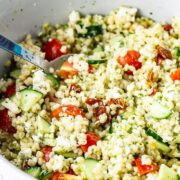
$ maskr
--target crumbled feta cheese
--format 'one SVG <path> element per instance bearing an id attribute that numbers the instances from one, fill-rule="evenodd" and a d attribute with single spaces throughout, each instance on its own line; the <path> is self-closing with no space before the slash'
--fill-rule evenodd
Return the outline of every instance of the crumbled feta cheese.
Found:
<path id="1" fill-rule="evenodd" d="M 69 16 L 69 21 L 73 23 L 78 22 L 76 21 L 80 20 L 80 16 L 79 12 L 75 11 L 72 11 Z"/>

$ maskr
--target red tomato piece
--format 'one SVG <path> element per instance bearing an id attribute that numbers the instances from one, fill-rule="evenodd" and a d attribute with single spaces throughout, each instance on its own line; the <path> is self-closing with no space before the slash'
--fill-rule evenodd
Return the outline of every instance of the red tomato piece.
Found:
<path id="1" fill-rule="evenodd" d="M 180 68 L 176 69 L 175 71 L 170 74 L 170 76 L 173 81 L 178 80 L 180 80 Z"/>
<path id="2" fill-rule="evenodd" d="M 171 24 L 166 24 L 164 25 L 163 26 L 163 27 L 165 31 L 169 31 L 173 28 Z"/>
<path id="3" fill-rule="evenodd" d="M 97 137 L 97 135 L 90 132 L 88 132 L 86 133 L 86 137 L 87 143 L 84 145 L 82 145 L 80 146 L 83 152 L 86 153 L 87 152 L 89 147 L 93 145 L 96 145 L 98 140 L 100 139 L 98 135 Z"/>
<path id="4" fill-rule="evenodd" d="M 62 44 L 61 43 L 58 39 L 53 39 L 49 41 L 44 44 L 42 48 L 42 51 L 45 52 L 45 59 L 49 60 L 50 61 L 56 59 L 56 58 L 61 56 L 65 54 L 67 54 L 67 52 L 65 52 L 65 53 L 61 51 Z"/>
<path id="5" fill-rule="evenodd" d="M 89 105 L 93 105 L 97 103 L 98 105 L 102 105 L 103 104 L 102 99 L 98 98 L 88 98 L 86 101 L 87 104 Z"/>
<path id="6" fill-rule="evenodd" d="M 70 63 L 67 61 L 65 61 L 62 66 L 60 70 L 57 72 L 58 76 L 60 76 L 62 78 L 66 79 L 67 78 L 71 78 L 73 76 L 78 74 L 78 70 L 74 68 L 72 63 Z"/>
<path id="7" fill-rule="evenodd" d="M 43 158 L 47 163 L 50 159 L 50 157 L 49 156 L 52 151 L 52 147 L 48 146 L 46 146 L 41 149 L 41 150 L 43 154 Z"/>
<path id="8" fill-rule="evenodd" d="M 6 92 L 4 93 L 4 97 L 7 98 L 14 94 L 16 91 L 16 86 L 14 82 L 12 85 L 8 86 Z"/>
<path id="9" fill-rule="evenodd" d="M 124 57 L 120 57 L 117 59 L 118 63 L 122 65 L 123 67 L 127 64 L 135 67 L 136 70 L 140 69 L 142 65 L 142 63 L 137 60 L 141 57 L 139 56 L 141 56 L 139 52 L 134 50 L 129 50 Z"/>
<path id="10" fill-rule="evenodd" d="M 142 162 L 140 158 L 136 158 L 138 159 L 135 159 L 135 164 L 138 169 L 139 174 L 142 175 L 149 173 L 158 171 L 159 169 L 158 165 L 155 163 L 149 164 L 151 165 L 146 165 L 142 164 Z"/>
<path id="11" fill-rule="evenodd" d="M 84 117 L 85 115 L 85 113 L 78 107 L 74 105 L 68 105 L 64 106 L 61 106 L 52 111 L 51 115 L 53 116 L 51 117 L 55 117 L 57 118 L 61 116 L 58 116 L 62 113 L 66 113 L 67 115 L 76 116 L 80 115 Z"/>
<path id="12" fill-rule="evenodd" d="M 90 64 L 88 67 L 88 72 L 90 73 L 94 73 L 94 69 L 92 65 Z"/>
<path id="13" fill-rule="evenodd" d="M 6 132 L 11 133 L 16 133 L 16 129 L 12 126 L 12 121 L 8 114 L 8 110 L 6 109 L 2 110 L 0 112 L 0 129 Z"/>
<path id="14" fill-rule="evenodd" d="M 51 180 L 79 180 L 79 177 L 75 175 L 69 174 L 65 174 L 57 172 L 54 172 L 50 179 Z"/>

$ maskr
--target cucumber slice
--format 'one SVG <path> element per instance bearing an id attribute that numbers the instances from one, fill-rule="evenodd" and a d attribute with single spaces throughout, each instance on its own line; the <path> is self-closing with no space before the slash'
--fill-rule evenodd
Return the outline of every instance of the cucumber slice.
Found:
<path id="1" fill-rule="evenodd" d="M 180 135 L 178 135 L 175 139 L 175 143 L 180 143 Z"/>
<path id="2" fill-rule="evenodd" d="M 163 140 L 153 129 L 149 128 L 146 130 L 146 133 L 147 135 L 152 137 L 159 142 L 166 144 L 166 143 L 163 142 Z"/>
<path id="3" fill-rule="evenodd" d="M 160 166 L 160 168 L 158 176 L 158 180 L 178 180 L 178 176 L 176 172 L 172 169 L 163 164 Z"/>
<path id="4" fill-rule="evenodd" d="M 35 90 L 29 89 L 24 89 L 20 91 L 21 95 L 21 100 L 20 107 L 22 110 L 26 112 L 30 110 L 43 96 L 43 94 Z"/>
<path id="5" fill-rule="evenodd" d="M 169 146 L 163 143 L 159 142 L 155 140 L 153 141 L 155 141 L 154 144 L 156 148 L 166 153 L 168 153 L 170 150 Z"/>
<path id="6" fill-rule="evenodd" d="M 52 175 L 53 174 L 45 170 L 43 170 L 40 174 L 38 179 L 41 180 L 49 180 Z"/>
<path id="7" fill-rule="evenodd" d="M 155 102 L 151 105 L 150 109 L 150 113 L 149 111 L 151 117 L 155 118 L 156 119 L 164 119 L 168 118 L 171 114 L 172 113 L 170 109 L 164 106 L 157 102 Z"/>
<path id="8" fill-rule="evenodd" d="M 53 147 L 56 145 L 56 141 L 57 140 L 53 139 L 44 138 L 43 140 L 43 144 Z"/>
<path id="9" fill-rule="evenodd" d="M 45 120 L 39 116 L 37 117 L 37 121 L 38 131 L 41 133 L 49 133 L 50 129 L 50 124 Z"/>
<path id="10" fill-rule="evenodd" d="M 76 153 L 72 152 L 55 152 L 59 155 L 61 155 L 65 157 L 66 158 L 73 158 L 74 159 L 78 157 L 78 155 Z"/>
<path id="11" fill-rule="evenodd" d="M 60 83 L 59 82 L 58 77 L 57 79 L 54 75 L 47 73 L 46 74 L 46 78 L 50 80 L 52 84 L 52 85 L 54 88 L 58 88 Z"/>
<path id="12" fill-rule="evenodd" d="M 102 64 L 107 62 L 107 60 L 87 60 L 87 63 L 90 64 Z"/>
<path id="13" fill-rule="evenodd" d="M 98 161 L 94 159 L 89 158 L 87 159 L 84 160 L 84 163 L 81 164 L 81 169 L 85 174 L 88 180 L 94 180 L 93 176 L 94 178 L 95 176 L 95 172 L 93 172 L 96 167 L 98 163 Z"/>
<path id="14" fill-rule="evenodd" d="M 113 132 L 113 121 L 110 122 L 109 133 L 112 134 Z"/>
<path id="15" fill-rule="evenodd" d="M 10 76 L 15 79 L 18 79 L 21 72 L 21 70 L 20 69 L 16 69 L 10 72 Z"/>
<path id="16" fill-rule="evenodd" d="M 35 167 L 31 167 L 24 170 L 26 173 L 36 178 L 38 178 L 41 172 L 41 168 L 39 167 L 33 166 Z"/>

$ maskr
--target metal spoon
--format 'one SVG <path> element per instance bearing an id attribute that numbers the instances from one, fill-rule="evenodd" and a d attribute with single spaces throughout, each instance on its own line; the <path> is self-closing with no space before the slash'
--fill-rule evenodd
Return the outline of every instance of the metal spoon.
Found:
<path id="1" fill-rule="evenodd" d="M 59 70 L 61 67 L 63 63 L 63 62 L 67 60 L 69 56 L 72 56 L 72 54 L 65 55 L 61 56 L 50 62 L 46 60 L 39 57 L 35 56 L 30 52 L 18 44 L 8 39 L 2 35 L 0 33 L 0 48 L 1 48 L 13 54 L 18 56 L 31 63 L 32 63 L 47 72 L 48 72 L 51 67 L 55 69 L 53 70 Z"/>

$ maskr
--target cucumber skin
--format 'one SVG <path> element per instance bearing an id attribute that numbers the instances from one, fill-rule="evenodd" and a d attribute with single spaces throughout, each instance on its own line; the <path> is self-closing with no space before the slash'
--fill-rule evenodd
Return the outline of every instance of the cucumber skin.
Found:
<path id="1" fill-rule="evenodd" d="M 168 146 L 170 144 L 163 142 L 163 140 L 153 129 L 149 128 L 147 128 L 145 132 L 146 132 L 147 135 L 152 137 L 159 142 L 164 144 Z"/>
<path id="2" fill-rule="evenodd" d="M 107 60 L 87 60 L 87 63 L 90 64 L 102 64 L 107 62 Z"/>
<path id="3" fill-rule="evenodd" d="M 24 172 L 25 172 L 30 175 L 36 178 L 38 178 L 41 172 L 41 168 L 39 167 L 33 166 L 35 167 L 31 167 L 24 170 Z"/>
<path id="4" fill-rule="evenodd" d="M 52 82 L 52 86 L 55 88 L 58 88 L 60 83 L 59 83 L 58 79 L 51 74 L 50 73 L 46 73 L 46 75 L 47 79 L 48 79 Z"/>

